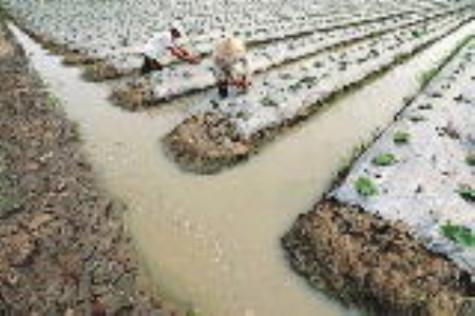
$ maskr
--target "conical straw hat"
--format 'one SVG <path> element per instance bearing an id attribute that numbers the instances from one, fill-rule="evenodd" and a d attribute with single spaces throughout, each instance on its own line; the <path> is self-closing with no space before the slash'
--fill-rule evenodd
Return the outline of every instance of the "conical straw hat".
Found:
<path id="1" fill-rule="evenodd" d="M 215 51 L 215 58 L 224 60 L 229 59 L 233 59 L 242 56 L 246 54 L 246 49 L 245 45 L 243 41 L 234 37 L 228 37 L 217 44 Z"/>

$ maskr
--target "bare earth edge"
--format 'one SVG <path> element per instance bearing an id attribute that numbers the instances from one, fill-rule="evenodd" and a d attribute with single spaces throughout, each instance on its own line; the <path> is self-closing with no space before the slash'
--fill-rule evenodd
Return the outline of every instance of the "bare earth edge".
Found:
<path id="1" fill-rule="evenodd" d="M 359 207 L 344 204 L 332 198 L 325 197 L 315 205 L 309 213 L 300 215 L 292 227 L 280 240 L 290 266 L 312 286 L 338 299 L 346 305 L 360 308 L 371 314 L 382 315 L 475 315 L 475 287 L 470 274 L 457 266 L 446 256 L 429 251 L 423 244 L 415 239 L 406 225 L 400 222 L 392 223 L 377 216 L 368 213 Z M 437 73 L 469 42 L 470 36 L 456 47 L 452 53 L 437 66 Z M 335 180 L 335 187 L 352 166 L 348 166 Z"/>
<path id="2" fill-rule="evenodd" d="M 121 315 L 173 315 L 186 314 L 176 307 L 152 295 L 152 286 L 145 281 L 130 239 L 125 231 L 122 221 L 123 205 L 98 186 L 92 170 L 81 150 L 81 143 L 76 126 L 67 120 L 53 97 L 48 94 L 36 73 L 31 70 L 26 56 L 6 28 L 0 15 L 0 123 L 0 315 L 36 314 L 41 315 L 92 315 L 116 314 Z"/>
<path id="3" fill-rule="evenodd" d="M 468 272 L 462 270 L 445 257 L 428 251 L 421 243 L 415 240 L 404 225 L 400 223 L 391 223 L 365 212 L 359 208 L 341 204 L 331 199 L 325 199 L 316 205 L 312 211 L 306 214 L 300 215 L 290 231 L 284 235 L 281 241 L 291 267 L 308 281 L 311 286 L 323 291 L 347 305 L 361 308 L 370 314 L 381 315 L 473 315 L 475 311 L 474 299 L 475 289 Z"/>

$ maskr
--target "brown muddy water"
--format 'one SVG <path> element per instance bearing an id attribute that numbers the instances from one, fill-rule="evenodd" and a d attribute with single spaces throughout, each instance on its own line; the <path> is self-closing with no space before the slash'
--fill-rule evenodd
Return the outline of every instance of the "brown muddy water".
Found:
<path id="1" fill-rule="evenodd" d="M 299 213 L 306 212 L 328 188 L 338 170 L 345 164 L 356 146 L 371 139 L 374 132 L 388 124 L 403 104 L 403 98 L 414 94 L 420 86 L 420 74 L 430 69 L 468 34 L 475 32 L 475 23 L 466 26 L 370 84 L 337 100 L 322 112 L 267 147 L 259 155 L 240 165 L 217 175 L 203 176 L 184 173 L 165 157 L 160 146 L 160 139 L 181 120 L 191 100 L 184 100 L 181 105 L 169 106 L 144 113 L 129 113 L 111 105 L 107 100 L 110 90 L 109 86 L 83 82 L 78 69 L 62 67 L 59 58 L 49 55 L 16 28 L 12 28 L 51 91 L 61 99 L 68 116 L 79 124 L 86 151 L 94 167 L 109 190 L 127 204 L 129 211 L 126 218 L 131 234 L 150 273 L 160 290 L 201 311 L 200 315 L 345 315 L 357 313 L 343 308 L 308 287 L 288 266 L 280 246 L 280 238 L 288 229 Z"/>

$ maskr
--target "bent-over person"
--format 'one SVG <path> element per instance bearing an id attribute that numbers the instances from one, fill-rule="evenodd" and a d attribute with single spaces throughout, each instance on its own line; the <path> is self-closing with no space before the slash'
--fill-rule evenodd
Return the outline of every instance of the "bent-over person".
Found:
<path id="1" fill-rule="evenodd" d="M 163 69 L 163 66 L 159 59 L 169 52 L 175 57 L 181 60 L 194 64 L 199 63 L 199 58 L 193 55 L 190 51 L 183 47 L 177 41 L 185 36 L 184 32 L 180 26 L 173 24 L 168 32 L 162 32 L 158 33 L 149 40 L 143 48 L 142 52 L 144 59 L 141 69 L 141 74 L 147 74 L 154 71 L 158 71 Z"/>
<path id="2" fill-rule="evenodd" d="M 214 66 L 213 71 L 216 78 L 218 87 L 219 94 L 222 98 L 226 98 L 229 93 L 228 88 L 233 85 L 242 91 L 247 92 L 250 82 L 249 59 L 248 61 L 247 52 L 244 42 L 234 37 L 228 37 L 218 42 L 214 50 L 213 59 Z"/>

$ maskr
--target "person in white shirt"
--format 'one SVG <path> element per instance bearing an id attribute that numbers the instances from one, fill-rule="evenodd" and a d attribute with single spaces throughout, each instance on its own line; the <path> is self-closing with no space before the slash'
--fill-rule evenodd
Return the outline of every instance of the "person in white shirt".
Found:
<path id="1" fill-rule="evenodd" d="M 199 63 L 199 58 L 195 56 L 187 49 L 179 45 L 178 40 L 182 38 L 184 34 L 180 27 L 173 25 L 168 32 L 161 32 L 157 34 L 147 42 L 142 51 L 144 57 L 144 61 L 141 70 L 141 74 L 147 74 L 151 72 L 164 69 L 159 60 L 163 55 L 169 52 L 178 59 L 194 64 Z"/>
<path id="2" fill-rule="evenodd" d="M 232 85 L 245 92 L 246 92 L 251 83 L 250 78 L 249 62 L 245 45 L 241 40 L 233 37 L 227 37 L 216 44 L 213 56 L 214 67 L 213 72 L 217 82 L 219 94 L 222 98 L 226 98 L 228 95 L 228 89 L 230 85 Z"/>

